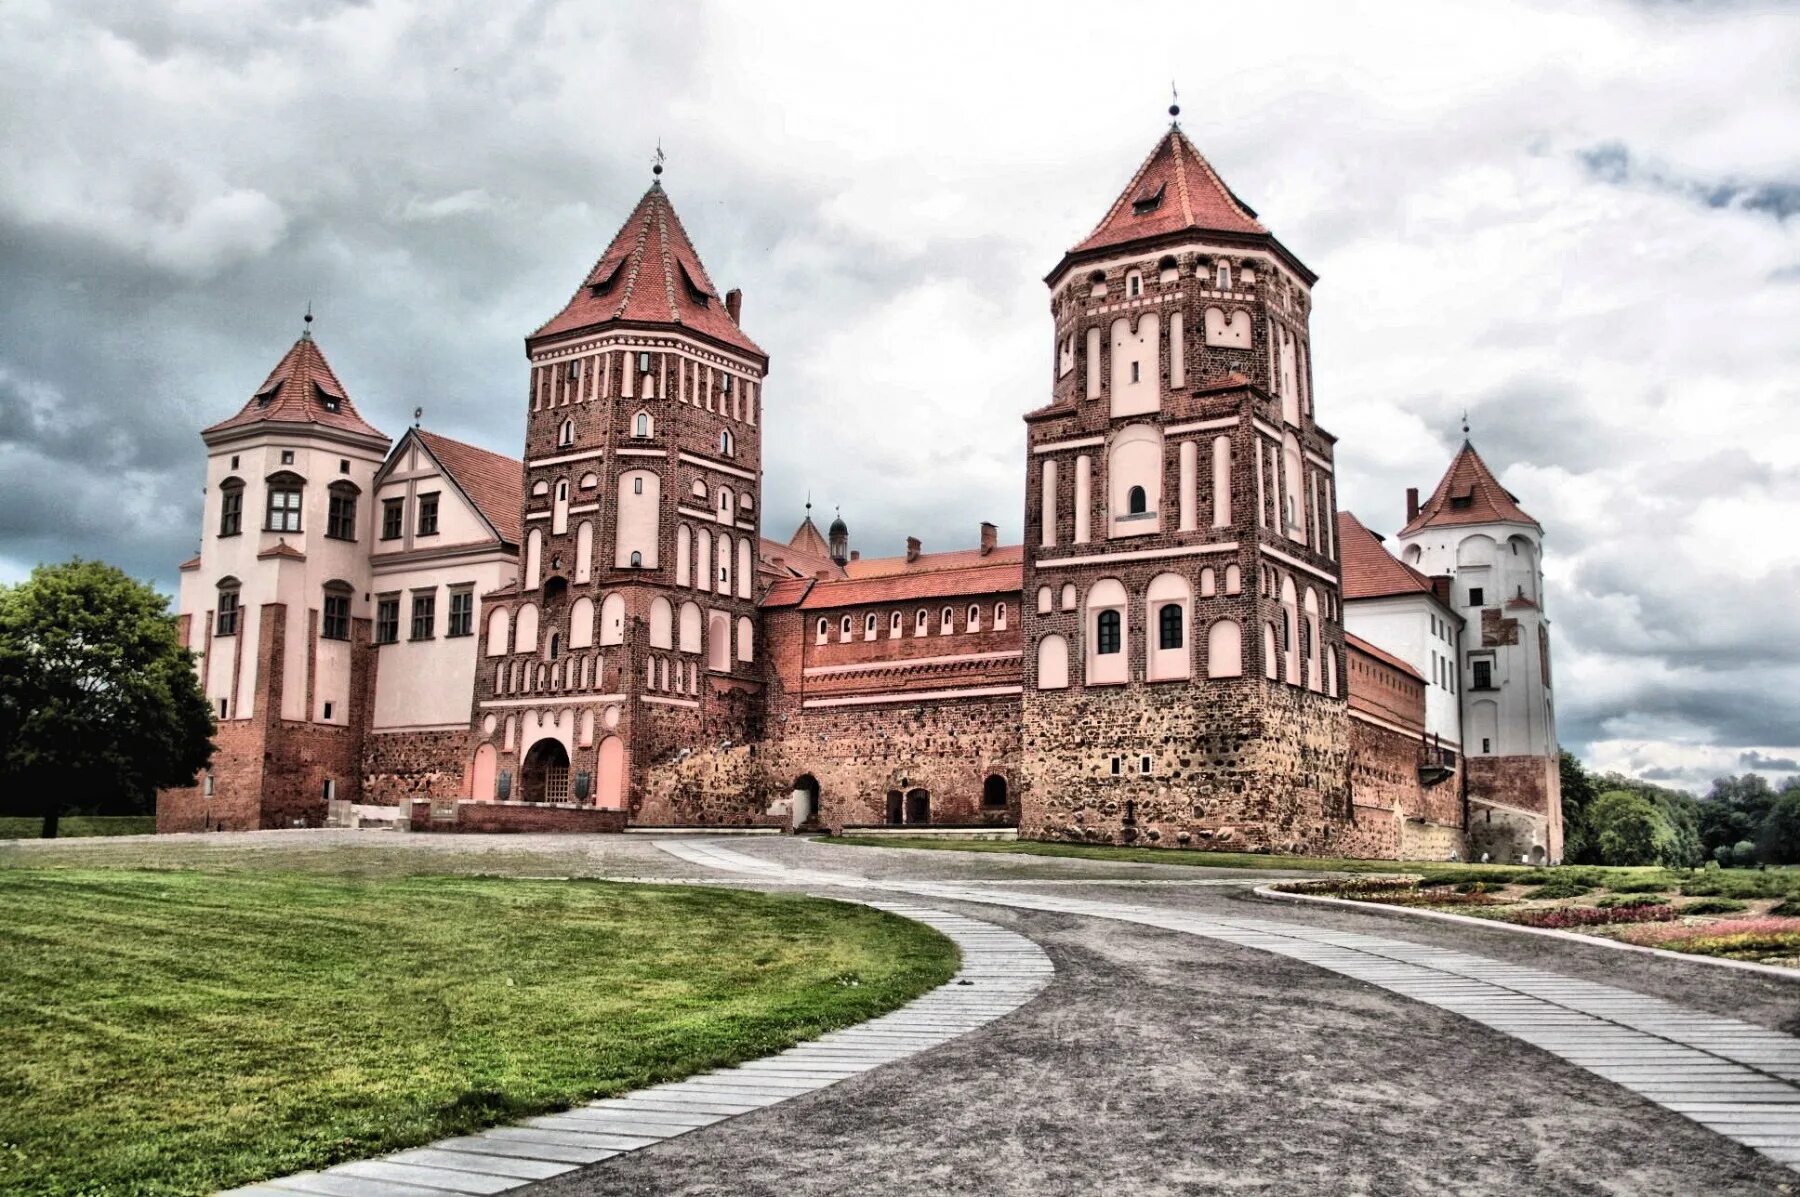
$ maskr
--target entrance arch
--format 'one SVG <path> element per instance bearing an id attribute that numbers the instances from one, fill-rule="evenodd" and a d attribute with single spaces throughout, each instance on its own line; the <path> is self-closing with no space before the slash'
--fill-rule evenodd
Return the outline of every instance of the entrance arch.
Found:
<path id="1" fill-rule="evenodd" d="M 493 744 L 482 744 L 477 750 L 474 757 L 471 774 L 471 797 L 477 800 L 486 801 L 494 801 L 497 767 L 497 754 Z"/>
<path id="2" fill-rule="evenodd" d="M 820 786 L 813 774 L 807 773 L 796 778 L 791 787 L 791 802 L 792 824 L 796 828 L 818 819 L 820 811 Z"/>
<path id="3" fill-rule="evenodd" d="M 615 735 L 608 735 L 600 744 L 597 755 L 598 781 L 595 797 L 596 805 L 603 809 L 622 809 L 624 805 L 625 771 L 624 747 L 621 738 Z"/>
<path id="4" fill-rule="evenodd" d="M 891 825 L 900 825 L 903 821 L 904 800 L 902 791 L 895 789 L 887 792 L 886 801 L 886 822 Z"/>
<path id="5" fill-rule="evenodd" d="M 560 741 L 550 738 L 543 738 L 534 743 L 522 761 L 520 772 L 519 799 L 525 802 L 567 802 L 569 798 L 569 759 L 567 751 Z"/>
<path id="6" fill-rule="evenodd" d="M 924 824 L 930 822 L 930 799 L 929 792 L 921 787 L 906 791 L 905 800 L 905 823 L 910 824 Z"/>
<path id="7" fill-rule="evenodd" d="M 1005 810 L 1008 803 L 1008 786 L 1005 777 L 998 774 L 991 774 L 985 779 L 982 798 L 982 808 L 989 810 Z"/>

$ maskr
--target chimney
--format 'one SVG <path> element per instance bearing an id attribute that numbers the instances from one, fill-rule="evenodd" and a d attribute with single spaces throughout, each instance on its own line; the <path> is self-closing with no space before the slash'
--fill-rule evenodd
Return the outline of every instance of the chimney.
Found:
<path id="1" fill-rule="evenodd" d="M 832 570 L 821 569 L 815 571 L 814 576 L 816 580 L 825 581 L 832 580 L 834 576 Z"/>
<path id="2" fill-rule="evenodd" d="M 906 541 L 907 547 L 906 560 L 909 564 L 915 562 L 920 555 L 921 543 L 917 537 L 909 536 Z"/>
<path id="3" fill-rule="evenodd" d="M 997 540 L 997 529 L 995 525 L 989 522 L 983 521 L 980 525 L 980 556 L 987 556 L 995 549 Z"/>
<path id="4" fill-rule="evenodd" d="M 860 550 L 851 550 L 850 553 L 849 560 L 853 562 L 860 560 Z"/>
<path id="5" fill-rule="evenodd" d="M 1417 487 L 1409 487 L 1406 492 L 1407 504 L 1407 520 L 1410 524 L 1417 516 L 1419 512 L 1419 491 Z"/>
<path id="6" fill-rule="evenodd" d="M 734 323 L 739 323 L 740 319 L 742 303 L 742 294 L 741 289 L 733 288 L 726 293 L 725 300 L 726 310 Z"/>

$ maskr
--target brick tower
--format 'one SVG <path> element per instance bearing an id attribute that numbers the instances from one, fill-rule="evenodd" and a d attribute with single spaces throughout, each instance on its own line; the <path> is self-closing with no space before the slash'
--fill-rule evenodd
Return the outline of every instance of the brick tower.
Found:
<path id="1" fill-rule="evenodd" d="M 202 431 L 207 450 L 206 501 L 200 554 L 181 566 L 179 609 L 184 643 L 197 654 L 201 682 L 218 722 L 213 765 L 190 786 L 163 791 L 157 801 L 158 831 L 238 830 L 324 824 L 330 800 L 360 799 L 361 757 L 374 677 L 368 605 L 371 490 L 388 448 L 388 437 L 363 419 L 307 328 L 237 414 Z"/>
<path id="2" fill-rule="evenodd" d="M 1335 537 L 1334 438 L 1315 424 L 1308 333 L 1312 272 L 1266 230 L 1173 123 L 1092 233 L 1065 255 L 1048 277 L 1054 326 L 1052 402 L 1027 416 L 1024 617 L 1023 791 L 1021 833 L 1031 837 L 1320 851 L 1329 847 L 1350 816 L 1339 578 Z"/>
<path id="3" fill-rule="evenodd" d="M 644 808 L 643 780 L 650 765 L 697 745 L 746 740 L 755 727 L 757 611 L 753 596 L 760 515 L 760 411 L 767 356 L 739 329 L 740 292 L 717 293 L 658 178 L 560 313 L 529 336 L 522 555 L 518 585 L 490 596 L 475 690 L 472 797 L 571 803 L 624 811 L 632 821 L 667 822 L 667 811 Z"/>

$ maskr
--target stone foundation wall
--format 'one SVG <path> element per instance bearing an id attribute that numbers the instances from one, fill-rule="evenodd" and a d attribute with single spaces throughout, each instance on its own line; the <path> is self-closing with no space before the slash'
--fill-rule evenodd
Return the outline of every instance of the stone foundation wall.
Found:
<path id="1" fill-rule="evenodd" d="M 365 736 L 362 765 L 362 803 L 394 806 L 414 798 L 447 798 L 468 797 L 466 767 L 473 753 L 470 728 L 448 730 L 371 732 Z"/>
<path id="2" fill-rule="evenodd" d="M 1351 761 L 1350 782 L 1354 798 L 1355 830 L 1346 832 L 1338 854 L 1365 859 L 1449 859 L 1451 854 L 1463 855 L 1465 847 L 1462 829 L 1460 778 L 1456 773 L 1433 787 L 1424 785 L 1419 773 L 1423 751 L 1418 739 L 1353 716 L 1349 721 Z"/>
<path id="3" fill-rule="evenodd" d="M 650 767 L 646 772 L 641 802 L 632 819 L 638 825 L 787 826 L 788 819 L 767 813 L 770 803 L 788 794 L 785 787 L 777 784 L 766 770 L 757 746 L 737 745 L 727 749 L 709 748 Z"/>
<path id="4" fill-rule="evenodd" d="M 1267 851 L 1335 852 L 1350 827 L 1348 730 L 1344 701 L 1280 683 L 1245 678 L 1238 681 L 1028 692 L 1025 697 L 1024 796 L 1020 834 L 1026 838 Z"/>
<path id="5" fill-rule="evenodd" d="M 434 818 L 434 805 L 440 812 L 453 804 L 425 799 L 414 799 L 411 804 L 410 829 L 417 832 L 517 833 L 550 832 L 616 833 L 625 830 L 626 812 L 579 806 L 463 801 L 453 802 L 454 818 Z"/>

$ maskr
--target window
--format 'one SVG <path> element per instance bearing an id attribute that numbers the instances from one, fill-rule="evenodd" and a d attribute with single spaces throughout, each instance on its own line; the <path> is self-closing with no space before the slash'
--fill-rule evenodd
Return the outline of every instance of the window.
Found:
<path id="1" fill-rule="evenodd" d="M 1472 587 L 1469 591 L 1469 606 L 1479 607 L 1484 605 L 1484 589 L 1479 587 Z"/>
<path id="2" fill-rule="evenodd" d="M 1097 637 L 1096 652 L 1101 655 L 1118 654 L 1121 650 L 1121 615 L 1116 609 L 1099 612 L 1096 625 Z"/>
<path id="3" fill-rule="evenodd" d="M 280 456 L 280 463 L 284 465 L 292 465 L 295 461 L 295 454 L 293 450 L 282 450 Z"/>
<path id="4" fill-rule="evenodd" d="M 419 640 L 432 638 L 434 634 L 435 614 L 435 592 L 414 594 L 412 608 L 411 639 Z"/>
<path id="5" fill-rule="evenodd" d="M 240 535 L 242 525 L 243 483 L 233 480 L 222 485 L 219 533 L 220 537 Z"/>
<path id="6" fill-rule="evenodd" d="M 328 519 L 326 534 L 329 538 L 351 540 L 356 539 L 356 521 L 357 495 L 354 489 L 346 484 L 333 484 L 329 493 Z"/>
<path id="7" fill-rule="evenodd" d="M 636 477 L 632 479 L 633 485 L 633 494 L 638 495 L 643 495 L 643 477 Z"/>
<path id="8" fill-rule="evenodd" d="M 916 612 L 915 623 L 915 636 L 921 636 L 927 634 L 928 630 L 928 612 L 924 609 L 920 609 Z"/>
<path id="9" fill-rule="evenodd" d="M 965 624 L 965 631 L 980 631 L 980 609 L 978 605 L 971 605 L 968 609 Z"/>
<path id="10" fill-rule="evenodd" d="M 650 352 L 639 352 L 637 356 L 637 373 L 642 374 L 651 372 L 651 364 L 652 358 Z"/>
<path id="11" fill-rule="evenodd" d="M 567 378 L 571 381 L 578 381 L 581 376 L 581 361 L 577 359 L 568 362 L 567 369 Z"/>
<path id="12" fill-rule="evenodd" d="M 382 524 L 381 539 L 386 540 L 399 539 L 403 534 L 404 498 L 390 498 L 382 501 Z"/>
<path id="13" fill-rule="evenodd" d="M 336 640 L 348 640 L 350 633 L 350 595 L 346 593 L 326 593 L 324 596 L 320 636 L 325 639 Z"/>
<path id="14" fill-rule="evenodd" d="M 1184 645 L 1183 611 L 1180 604 L 1170 603 L 1160 607 L 1158 618 L 1159 626 L 1159 648 L 1164 649 L 1181 649 Z"/>
<path id="15" fill-rule="evenodd" d="M 1492 662 L 1484 659 L 1478 659 L 1472 662 L 1472 684 L 1475 689 L 1482 690 L 1492 689 Z"/>
<path id="16" fill-rule="evenodd" d="M 902 616 L 900 612 L 896 611 L 891 614 L 889 632 L 890 637 L 899 637 L 902 632 Z"/>
<path id="17" fill-rule="evenodd" d="M 1231 290 L 1231 268 L 1228 262 L 1221 261 L 1217 264 L 1216 273 L 1216 284 L 1218 290 Z"/>
<path id="18" fill-rule="evenodd" d="M 439 494 L 435 492 L 418 495 L 417 535 L 422 536 L 437 535 L 438 528 Z"/>
<path id="19" fill-rule="evenodd" d="M 301 532 L 302 483 L 292 475 L 278 476 L 271 480 L 268 498 L 266 530 L 277 532 Z"/>
<path id="20" fill-rule="evenodd" d="M 722 455 L 729 456 L 734 455 L 734 445 L 732 435 L 728 429 L 720 432 L 719 451 Z"/>
<path id="21" fill-rule="evenodd" d="M 1130 363 L 1130 380 L 1133 384 L 1140 382 L 1140 364 L 1137 360 Z"/>
<path id="22" fill-rule="evenodd" d="M 565 419 L 559 428 L 558 442 L 559 446 L 564 447 L 573 446 L 575 439 L 575 427 L 572 419 Z"/>
<path id="23" fill-rule="evenodd" d="M 951 634 L 954 630 L 954 610 L 950 607 L 946 607 L 941 610 L 940 623 L 940 634 Z"/>
<path id="24" fill-rule="evenodd" d="M 1008 611 L 1006 603 L 998 603 L 995 608 L 994 619 L 994 626 L 996 630 L 1005 630 L 1007 626 Z"/>
<path id="25" fill-rule="evenodd" d="M 636 416 L 634 425 L 633 434 L 635 438 L 648 438 L 650 434 L 650 416 L 644 412 L 639 412 Z"/>
<path id="26" fill-rule="evenodd" d="M 826 618 L 821 617 L 817 622 L 816 629 L 816 643 L 822 644 L 827 642 L 829 624 Z"/>
<path id="27" fill-rule="evenodd" d="M 1147 514 L 1147 496 L 1144 486 L 1132 486 L 1128 492 L 1127 504 L 1128 508 L 1128 514 L 1135 515 Z"/>
<path id="28" fill-rule="evenodd" d="M 1142 275 L 1134 271 L 1126 276 L 1126 298 L 1139 298 L 1142 294 Z"/>
<path id="29" fill-rule="evenodd" d="M 322 718 L 326 721 L 331 720 L 334 708 L 334 703 L 330 701 L 323 702 Z M 333 783 L 328 780 L 325 785 L 329 791 Z"/>
<path id="30" fill-rule="evenodd" d="M 1114 776 L 1118 776 L 1122 774 L 1122 757 L 1118 756 L 1112 756 L 1110 762 L 1110 771 Z"/>
<path id="31" fill-rule="evenodd" d="M 216 630 L 216 635 L 221 636 L 235 635 L 238 629 L 240 604 L 240 595 L 236 585 L 221 588 L 218 596 Z"/>
<path id="32" fill-rule="evenodd" d="M 340 470 L 340 474 L 347 474 L 350 472 L 348 459 L 340 459 L 339 464 Z"/>
<path id="33" fill-rule="evenodd" d="M 469 590 L 451 591 L 446 635 L 452 637 L 472 635 L 472 628 L 474 604 L 473 593 Z"/>
<path id="34" fill-rule="evenodd" d="M 398 595 L 381 596 L 377 601 L 375 628 L 375 639 L 377 644 L 391 644 L 398 641 L 398 632 L 400 601 Z"/>
<path id="35" fill-rule="evenodd" d="M 629 562 L 631 568 L 641 568 L 643 561 L 641 551 L 633 550 L 630 555 Z"/>
<path id="36" fill-rule="evenodd" d="M 852 629 L 852 619 L 850 615 L 846 615 L 841 618 L 840 625 L 840 639 L 846 641 L 850 640 Z"/>
<path id="37" fill-rule="evenodd" d="M 875 639 L 877 632 L 877 616 L 873 613 L 869 613 L 865 618 L 865 627 L 864 631 L 865 639 Z"/>
<path id="38" fill-rule="evenodd" d="M 1152 757 L 1148 755 L 1142 755 L 1140 758 L 1140 773 L 1144 775 L 1148 775 L 1152 773 Z"/>
<path id="39" fill-rule="evenodd" d="M 560 633 L 553 632 L 549 638 L 548 645 L 548 659 L 552 661 L 556 661 L 560 654 Z M 666 661 L 664 667 L 666 671 Z"/>

